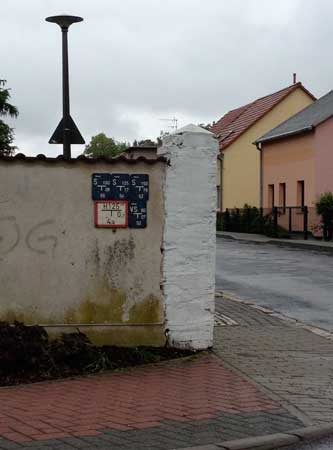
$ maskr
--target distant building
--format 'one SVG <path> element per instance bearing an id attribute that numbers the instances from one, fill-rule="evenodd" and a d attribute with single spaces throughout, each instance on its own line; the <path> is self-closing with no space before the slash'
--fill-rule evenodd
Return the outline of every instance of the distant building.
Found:
<path id="1" fill-rule="evenodd" d="M 241 208 L 246 204 L 253 206 L 259 206 L 260 202 L 260 154 L 252 144 L 262 135 L 314 102 L 315 98 L 301 83 L 296 83 L 282 90 L 258 99 L 246 105 L 228 112 L 209 129 L 219 137 L 220 155 L 218 161 L 218 177 L 217 181 L 218 203 L 218 209 L 222 210 L 235 207 Z"/>
<path id="2" fill-rule="evenodd" d="M 329 191 L 333 192 L 333 90 L 315 102 L 256 140 L 256 145 L 261 151 L 257 153 L 261 156 L 261 198 L 263 207 L 282 206 L 305 206 L 313 207 L 316 201 L 322 193 Z"/>
<path id="3" fill-rule="evenodd" d="M 157 158 L 157 147 L 156 145 L 152 146 L 144 146 L 138 145 L 140 146 L 136 146 L 130 147 L 126 150 L 124 154 L 127 158 L 132 159 L 136 159 L 140 157 L 144 157 L 149 159 L 153 159 Z"/>

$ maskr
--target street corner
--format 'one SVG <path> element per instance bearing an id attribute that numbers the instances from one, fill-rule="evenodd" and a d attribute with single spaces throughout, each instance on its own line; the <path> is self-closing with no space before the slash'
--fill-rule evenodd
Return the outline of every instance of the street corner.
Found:
<path id="1" fill-rule="evenodd" d="M 252 382 L 279 402 L 306 425 L 321 425 L 333 422 L 333 414 L 332 410 L 333 394 L 331 387 L 332 354 L 333 348 L 332 335 L 317 328 L 262 307 L 258 305 L 256 301 L 242 301 L 235 296 L 220 297 L 216 297 L 216 311 L 236 322 L 238 326 L 215 326 L 214 351 L 225 363 Z"/>
<path id="2" fill-rule="evenodd" d="M 107 374 L 49 383 L 32 384 L 0 390 L 1 415 L 0 448 L 7 448 L 11 445 L 18 448 L 52 448 L 56 444 L 62 448 L 79 448 L 93 446 L 103 448 L 137 450 L 139 441 L 143 448 L 177 448 L 211 444 L 219 441 L 280 432 L 301 427 L 302 423 L 262 392 L 256 386 L 226 367 L 220 359 L 209 353 L 192 360 L 175 361 L 113 374 Z"/>

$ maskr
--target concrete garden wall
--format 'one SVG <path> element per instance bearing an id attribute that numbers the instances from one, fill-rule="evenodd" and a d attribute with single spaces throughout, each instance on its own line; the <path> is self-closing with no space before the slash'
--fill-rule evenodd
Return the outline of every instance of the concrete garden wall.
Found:
<path id="1" fill-rule="evenodd" d="M 211 162 L 216 160 L 217 144 L 210 133 L 189 130 L 169 138 L 162 149 L 169 160 L 169 166 L 164 158 L 129 160 L 125 156 L 113 161 L 77 159 L 69 161 L 42 157 L 28 158 L 21 156 L 0 159 L 0 320 L 15 321 L 46 326 L 49 332 L 73 331 L 78 328 L 87 334 L 95 343 L 125 345 L 164 345 L 167 337 L 173 345 L 181 347 L 206 348 L 212 344 L 215 247 L 215 218 L 216 168 Z M 149 196 L 146 228 L 96 228 L 94 222 L 94 206 L 91 190 L 93 173 L 149 174 Z M 187 168 L 193 174 L 192 180 L 188 177 Z"/>
<path id="2" fill-rule="evenodd" d="M 123 161 L 112 164 L 100 163 L 48 161 L 23 161 L 15 160 L 0 163 L 1 204 L 0 225 L 0 319 L 11 321 L 15 319 L 28 323 L 37 323 L 55 328 L 59 326 L 76 327 L 80 323 L 95 341 L 112 342 L 119 344 L 148 343 L 164 344 L 164 318 L 162 294 L 160 287 L 162 257 L 161 250 L 164 220 L 163 190 L 165 163 L 161 162 L 152 165 L 142 162 L 130 165 Z M 91 175 L 96 172 L 139 173 L 148 173 L 151 193 L 148 205 L 148 226 L 144 229 L 123 229 L 95 228 L 93 204 L 91 196 Z M 139 327 L 128 327 L 134 323 L 138 323 Z M 111 328 L 107 324 L 118 324 Z"/>

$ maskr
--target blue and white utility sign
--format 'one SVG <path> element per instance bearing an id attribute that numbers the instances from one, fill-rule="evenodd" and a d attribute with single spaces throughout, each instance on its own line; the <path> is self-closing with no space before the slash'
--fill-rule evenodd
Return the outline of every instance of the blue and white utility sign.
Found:
<path id="1" fill-rule="evenodd" d="M 149 175 L 147 174 L 135 174 L 131 175 L 131 181 L 130 196 L 131 200 L 135 201 L 142 200 L 140 201 L 145 200 L 145 201 L 149 200 Z"/>
<path id="2" fill-rule="evenodd" d="M 130 201 L 129 204 L 129 208 L 128 215 L 129 213 L 128 222 L 128 226 L 131 228 L 146 228 L 147 224 L 147 202 L 145 201 L 135 201 L 137 202 Z"/>
<path id="3" fill-rule="evenodd" d="M 92 198 L 95 203 L 103 201 L 116 202 L 118 206 L 123 202 L 128 202 L 128 208 L 126 208 L 126 221 L 122 214 L 124 222 L 120 223 L 110 223 L 111 227 L 132 228 L 147 228 L 147 203 L 149 199 L 149 174 L 143 174 L 109 173 L 94 173 L 92 176 Z M 95 226 L 104 226 L 108 224 L 100 224 L 96 217 L 96 210 L 99 216 L 104 216 L 106 211 L 102 213 L 102 205 L 95 206 Z"/>
<path id="4" fill-rule="evenodd" d="M 92 175 L 92 199 L 95 200 L 110 200 L 112 196 L 111 193 L 111 174 L 107 173 L 96 173 Z"/>
<path id="5" fill-rule="evenodd" d="M 130 191 L 130 175 L 128 174 L 111 174 L 111 191 L 112 199 L 115 200 L 128 200 Z"/>

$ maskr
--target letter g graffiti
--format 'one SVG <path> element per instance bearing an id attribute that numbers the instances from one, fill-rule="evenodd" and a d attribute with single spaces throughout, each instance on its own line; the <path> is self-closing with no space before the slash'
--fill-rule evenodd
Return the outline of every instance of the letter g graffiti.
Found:
<path id="1" fill-rule="evenodd" d="M 9 216 L 5 217 L 0 217 L 0 255 L 4 255 L 8 254 L 14 250 L 18 244 L 20 240 L 20 230 L 18 225 L 14 216 Z"/>

